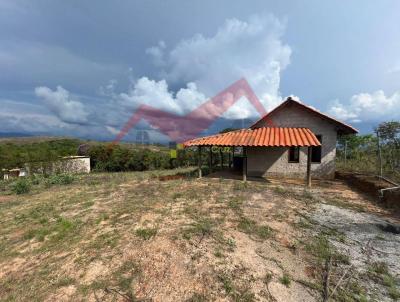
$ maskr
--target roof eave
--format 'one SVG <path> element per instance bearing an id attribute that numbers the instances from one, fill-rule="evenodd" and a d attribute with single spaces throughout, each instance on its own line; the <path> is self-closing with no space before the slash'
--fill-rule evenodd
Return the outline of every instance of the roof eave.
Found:
<path id="1" fill-rule="evenodd" d="M 338 125 L 338 134 L 355 134 L 359 133 L 358 129 L 355 128 L 345 123 L 316 110 L 300 102 L 295 100 L 290 97 L 288 97 L 285 101 L 273 109 L 254 123 L 250 126 L 250 129 L 254 129 L 257 124 L 264 119 L 273 113 L 277 111 L 291 103 L 298 105 L 312 113 L 317 114 L 321 117 L 329 121 Z"/>

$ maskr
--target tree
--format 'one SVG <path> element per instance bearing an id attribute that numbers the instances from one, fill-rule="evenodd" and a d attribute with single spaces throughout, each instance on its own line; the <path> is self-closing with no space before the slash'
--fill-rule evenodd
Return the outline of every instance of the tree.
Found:
<path id="1" fill-rule="evenodd" d="M 379 136 L 381 143 L 393 145 L 396 149 L 400 147 L 400 122 L 396 121 L 391 121 L 389 122 L 384 122 L 378 125 L 378 127 L 374 129 L 376 134 Z"/>

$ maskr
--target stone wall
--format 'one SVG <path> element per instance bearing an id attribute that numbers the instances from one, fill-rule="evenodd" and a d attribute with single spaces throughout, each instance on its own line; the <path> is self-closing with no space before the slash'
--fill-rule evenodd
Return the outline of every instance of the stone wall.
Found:
<path id="1" fill-rule="evenodd" d="M 90 173 L 90 158 L 88 157 L 67 157 L 69 158 L 64 158 L 61 160 L 55 163 L 53 168 L 55 173 Z"/>

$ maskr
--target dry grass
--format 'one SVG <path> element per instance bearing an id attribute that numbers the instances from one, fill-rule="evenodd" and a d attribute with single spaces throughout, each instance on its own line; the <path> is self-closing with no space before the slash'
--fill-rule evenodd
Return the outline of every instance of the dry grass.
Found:
<path id="1" fill-rule="evenodd" d="M 71 184 L 37 189 L 26 195 L 2 195 L 7 198 L 0 202 L 0 300 L 11 301 L 138 301 L 151 299 L 155 301 L 249 301 L 277 299 L 281 301 L 311 301 L 320 299 L 320 293 L 309 285 L 316 281 L 309 273 L 309 254 L 302 243 L 311 237 L 312 222 L 304 220 L 317 202 L 314 194 L 294 185 L 290 191 L 284 191 L 271 184 L 260 182 L 243 183 L 235 180 L 191 179 L 157 180 L 158 172 L 138 173 L 93 174 L 84 176 Z"/>

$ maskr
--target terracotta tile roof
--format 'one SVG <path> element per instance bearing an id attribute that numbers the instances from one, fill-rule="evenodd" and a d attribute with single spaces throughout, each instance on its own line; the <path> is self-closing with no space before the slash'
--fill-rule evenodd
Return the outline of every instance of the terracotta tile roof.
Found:
<path id="1" fill-rule="evenodd" d="M 213 145 L 224 146 L 280 146 L 284 147 L 295 146 L 320 146 L 320 143 L 312 131 L 307 128 L 286 128 L 262 127 L 261 128 L 251 129 L 244 129 L 195 139 L 184 142 L 184 147 L 197 146 Z"/>
<path id="2" fill-rule="evenodd" d="M 271 116 L 273 113 L 278 111 L 284 107 L 289 105 L 291 104 L 295 104 L 303 108 L 312 113 L 317 115 L 322 118 L 327 120 L 337 125 L 339 128 L 338 130 L 344 134 L 354 134 L 358 133 L 358 130 L 350 125 L 340 121 L 319 111 L 312 107 L 304 104 L 301 102 L 294 99 L 290 97 L 288 97 L 285 101 L 278 106 L 273 109 L 253 124 L 250 128 L 256 128 L 258 123 L 263 120 L 269 121 L 268 120 Z"/>

